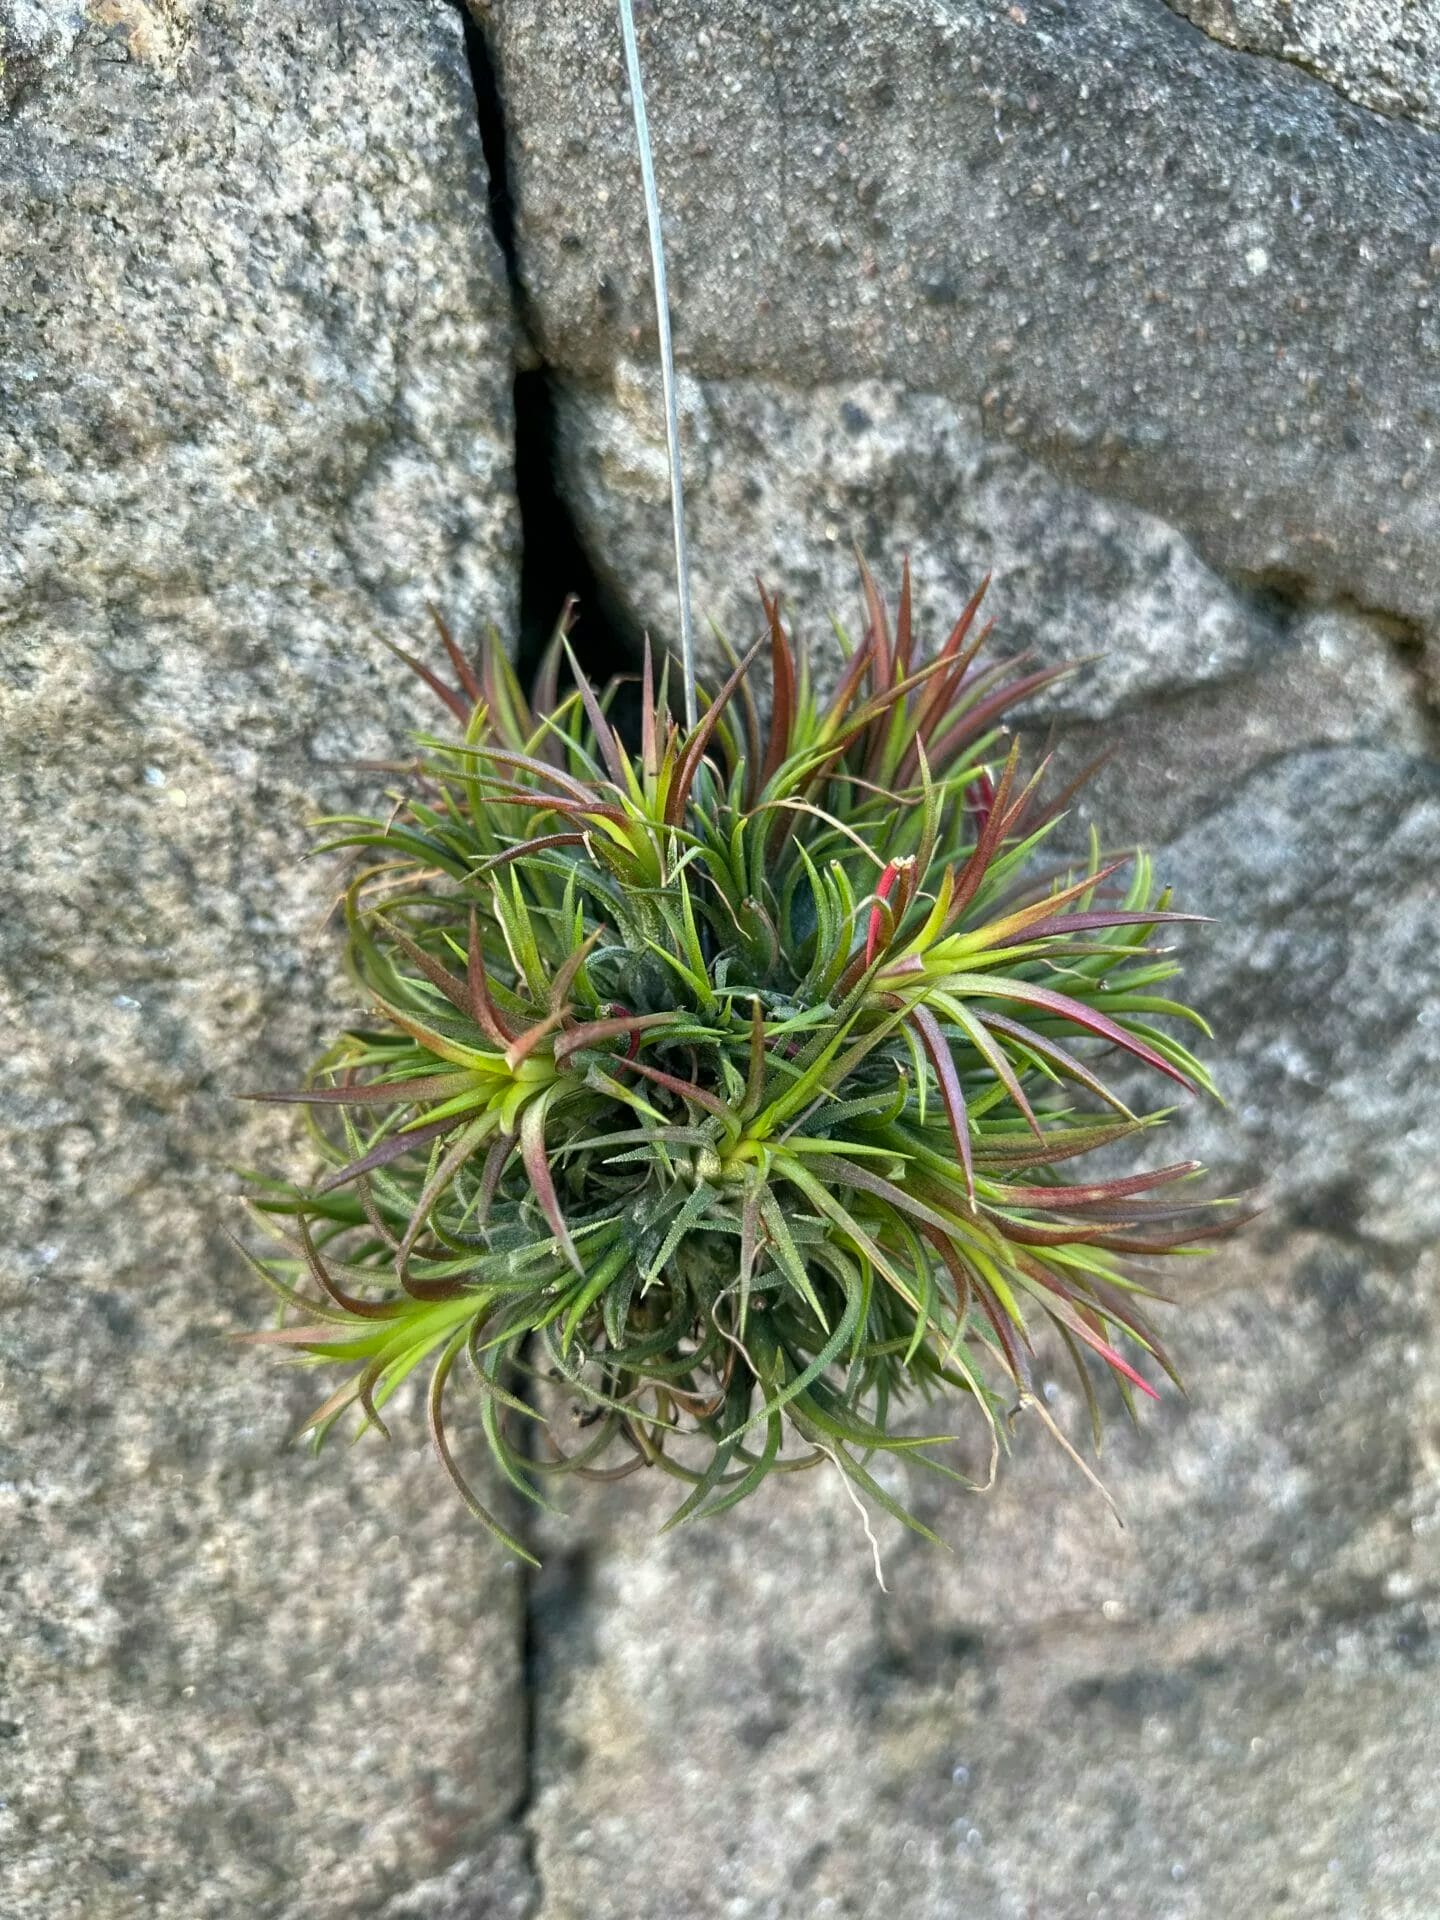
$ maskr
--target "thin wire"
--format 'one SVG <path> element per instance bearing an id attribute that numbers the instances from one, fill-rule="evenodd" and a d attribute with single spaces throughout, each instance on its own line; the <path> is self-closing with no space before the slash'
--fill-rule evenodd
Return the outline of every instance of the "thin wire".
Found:
<path id="1" fill-rule="evenodd" d="M 698 720 L 693 623 L 691 609 L 679 433 L 669 307 L 660 213 L 631 0 L 618 0 L 646 206 L 655 297 L 667 441 L 686 725 L 693 730 Z"/>

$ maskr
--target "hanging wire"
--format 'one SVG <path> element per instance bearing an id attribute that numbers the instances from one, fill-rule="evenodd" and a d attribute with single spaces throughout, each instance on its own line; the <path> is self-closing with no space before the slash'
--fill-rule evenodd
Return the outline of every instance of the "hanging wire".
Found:
<path id="1" fill-rule="evenodd" d="M 685 525 L 679 428 L 669 307 L 659 201 L 656 186 L 634 20 L 630 0 L 618 0 L 646 206 L 657 321 L 665 413 L 686 725 L 693 730 L 698 720 L 694 644 Z"/>

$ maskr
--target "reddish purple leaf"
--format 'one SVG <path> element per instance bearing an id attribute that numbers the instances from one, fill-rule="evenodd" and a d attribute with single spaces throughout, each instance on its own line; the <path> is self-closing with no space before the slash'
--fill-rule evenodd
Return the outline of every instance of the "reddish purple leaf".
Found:
<path id="1" fill-rule="evenodd" d="M 468 991 L 465 983 L 394 924 L 376 915 L 377 923 L 428 980 L 460 1011 L 468 1015 L 471 1011 Z"/>
<path id="2" fill-rule="evenodd" d="M 1001 1194 L 1001 1204 L 1011 1206 L 1067 1209 L 1084 1208 L 1115 1200 L 1122 1200 L 1201 1171 L 1201 1162 L 1185 1161 L 1152 1171 L 1084 1185 L 1006 1186 Z"/>
<path id="3" fill-rule="evenodd" d="M 465 692 L 473 705 L 478 705 L 483 699 L 482 688 L 469 662 L 462 651 L 454 640 L 447 624 L 434 604 L 427 601 L 427 609 Z"/>
<path id="4" fill-rule="evenodd" d="M 954 976 L 947 984 L 949 991 L 980 997 L 1011 1001 L 1047 1012 L 1117 1046 L 1193 1093 L 1195 1084 L 1154 1049 L 1127 1032 L 1114 1021 L 1070 996 L 1029 982 L 980 974 Z"/>
<path id="5" fill-rule="evenodd" d="M 519 843 L 485 860 L 481 870 L 487 873 L 512 862 L 559 846 L 584 844 L 585 835 L 578 831 L 565 831 L 535 837 Z"/>
<path id="6" fill-rule="evenodd" d="M 895 632 L 895 659 L 901 677 L 909 673 L 914 641 L 912 614 L 912 587 L 910 561 L 908 554 L 903 557 L 901 585 Z"/>
<path id="7" fill-rule="evenodd" d="M 862 555 L 857 550 L 856 555 L 860 573 L 863 597 L 867 614 L 867 640 L 873 640 L 874 680 L 877 690 L 888 686 L 895 676 L 890 645 L 889 624 L 884 602 L 871 572 Z"/>
<path id="8" fill-rule="evenodd" d="M 1029 1276 L 1047 1290 L 1051 1297 L 1044 1302 L 1045 1310 L 1101 1357 L 1108 1365 L 1153 1399 L 1160 1399 L 1158 1391 L 1136 1371 L 1113 1346 L 1091 1327 L 1070 1297 L 1062 1283 L 1039 1263 L 1026 1261 L 1025 1270 Z"/>
<path id="9" fill-rule="evenodd" d="M 308 1268 L 317 1285 L 337 1305 L 353 1316 L 364 1319 L 392 1319 L 403 1310 L 398 1302 L 373 1302 L 360 1299 L 343 1291 L 323 1263 L 315 1246 L 308 1222 L 302 1214 L 298 1223 L 301 1243 Z"/>
<path id="10" fill-rule="evenodd" d="M 796 676 L 793 652 L 780 619 L 778 598 L 770 597 L 762 583 L 756 580 L 768 626 L 771 648 L 772 680 L 772 705 L 769 740 L 759 782 L 763 791 L 789 752 L 796 708 Z"/>
<path id="11" fill-rule="evenodd" d="M 517 1037 L 502 1018 L 490 992 L 484 962 L 477 912 L 473 904 L 470 910 L 467 958 L 467 981 L 468 1011 L 494 1045 L 506 1051 Z"/>
<path id="12" fill-rule="evenodd" d="M 390 1163 L 412 1149 L 427 1146 L 457 1125 L 454 1117 L 403 1130 L 387 1137 L 359 1159 L 330 1174 L 318 1184 L 315 1190 L 317 1196 L 326 1194 L 360 1176 Z"/>
<path id="13" fill-rule="evenodd" d="M 470 711 L 463 698 L 445 683 L 422 661 L 392 641 L 385 640 L 385 644 L 440 698 L 463 727 L 467 725 L 470 717 Z"/>
<path id="14" fill-rule="evenodd" d="M 757 656 L 761 643 L 757 642 L 743 657 L 688 739 L 666 803 L 665 816 L 667 825 L 678 826 L 683 819 L 693 783 L 711 738 L 726 707 Z"/>
<path id="15" fill-rule="evenodd" d="M 1057 1041 L 1037 1033 L 1029 1027 L 1006 1016 L 992 1012 L 977 1017 L 989 1028 L 1008 1034 L 1080 1085 L 1085 1087 L 1108 1105 L 1127 1116 L 1127 1121 L 1134 1126 L 1139 1124 L 1120 1099 L 1093 1073 Z"/>
<path id="16" fill-rule="evenodd" d="M 519 1138 L 522 1160 L 533 1191 L 566 1259 L 577 1274 L 584 1275 L 584 1266 L 576 1249 L 558 1200 L 549 1163 L 544 1133 L 546 1102 L 543 1098 L 531 1102 L 522 1119 Z"/>
<path id="17" fill-rule="evenodd" d="M 459 1069 L 450 1073 L 415 1077 L 400 1081 L 285 1091 L 241 1094 L 240 1098 L 264 1103 L 315 1104 L 346 1106 L 380 1106 L 448 1097 L 471 1082 L 467 1070 Z"/>
<path id="18" fill-rule="evenodd" d="M 612 780 L 623 792 L 626 788 L 626 762 L 624 752 L 602 709 L 599 699 L 572 652 L 567 649 L 572 673 L 604 763 Z"/>
<path id="19" fill-rule="evenodd" d="M 676 1012 L 659 1011 L 640 1015 L 627 1013 L 590 1021 L 566 1030 L 555 1043 L 554 1054 L 557 1067 L 567 1060 L 572 1053 L 582 1048 L 598 1045 L 604 1040 L 674 1023 L 682 1017 Z"/>
<path id="20" fill-rule="evenodd" d="M 1207 924 L 1207 916 L 1152 909 L 1145 911 L 1103 911 L 1057 916 L 1032 922 L 1021 930 L 1001 937 L 993 943 L 996 949 L 1039 939 L 1046 939 L 1119 926 L 1182 923 Z"/>
<path id="21" fill-rule="evenodd" d="M 979 833 L 976 845 L 956 879 L 951 901 L 944 924 L 947 929 L 956 925 L 983 882 L 985 874 L 1005 835 L 1009 797 L 1018 766 L 1019 744 L 1017 740 L 1012 745 L 995 792 L 994 802 Z"/>
<path id="22" fill-rule="evenodd" d="M 964 1170 L 967 1191 L 972 1207 L 975 1203 L 974 1175 L 966 1105 L 963 1092 L 950 1047 L 934 1015 L 926 1007 L 915 1007 L 909 1017 L 936 1072 L 944 1105 Z"/>
<path id="23" fill-rule="evenodd" d="M 717 1097 L 692 1081 L 688 1081 L 659 1069 L 637 1058 L 615 1060 L 614 1065 L 633 1071 L 687 1100 L 691 1101 L 724 1118 L 730 1118 L 731 1109 Z"/>
<path id="24" fill-rule="evenodd" d="M 947 764 L 962 746 L 986 733 L 1008 709 L 1074 671 L 1073 665 L 1067 664 L 1037 671 L 1008 683 L 998 691 L 969 710 L 950 727 L 935 747 L 933 758 L 937 769 Z"/>

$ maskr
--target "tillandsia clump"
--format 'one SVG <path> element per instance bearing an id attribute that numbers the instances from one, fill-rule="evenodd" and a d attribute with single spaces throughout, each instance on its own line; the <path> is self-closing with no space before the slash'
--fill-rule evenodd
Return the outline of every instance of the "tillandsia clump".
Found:
<path id="1" fill-rule="evenodd" d="M 306 1102 L 324 1172 L 308 1185 L 266 1184 L 257 1199 L 281 1245 L 256 1265 L 283 1301 L 279 1326 L 255 1336 L 346 1374 L 308 1423 L 318 1443 L 348 1413 L 375 1430 L 404 1380 L 426 1367 L 433 1447 L 472 1512 L 517 1554 L 527 1550 L 481 1503 L 458 1468 L 445 1427 L 446 1398 L 467 1375 L 495 1467 L 531 1500 L 557 1471 L 613 1478 L 649 1464 L 685 1483 L 677 1520 L 731 1508 L 775 1473 L 833 1462 L 859 1494 L 918 1526 L 866 1464 L 895 1453 L 963 1479 L 900 1414 L 942 1393 L 970 1403 L 996 1440 L 1015 1404 L 1035 1405 L 1032 1338 L 1041 1327 L 1070 1355 L 1099 1436 L 1101 1374 L 1129 1409 L 1171 1365 L 1145 1311 L 1154 1257 L 1194 1251 L 1229 1221 L 1192 1196 L 1193 1162 L 1087 1181 L 1071 1164 L 1159 1126 L 1165 1111 L 1134 1111 L 1100 1073 L 1105 1053 L 1187 1091 L 1214 1089 L 1176 1029 L 1205 1023 L 1162 991 L 1177 968 L 1153 939 L 1176 919 L 1146 859 L 1053 861 L 1046 844 L 1071 795 L 1042 796 L 1043 765 L 1026 776 L 1003 716 L 1066 672 L 986 659 L 979 590 L 933 657 L 919 662 L 907 571 L 894 621 L 865 573 L 866 630 L 823 701 L 773 599 L 762 595 L 767 630 L 689 731 L 672 722 L 646 653 L 633 745 L 584 677 L 557 638 L 529 702 L 496 643 L 474 667 L 441 627 L 457 686 L 412 660 L 454 717 L 452 731 L 423 739 L 385 816 L 334 820 L 328 845 L 366 852 L 346 894 L 350 963 L 374 1017 L 339 1040 L 302 1090 L 268 1097 Z M 762 649 L 773 680 L 767 718 L 751 679 Z"/>

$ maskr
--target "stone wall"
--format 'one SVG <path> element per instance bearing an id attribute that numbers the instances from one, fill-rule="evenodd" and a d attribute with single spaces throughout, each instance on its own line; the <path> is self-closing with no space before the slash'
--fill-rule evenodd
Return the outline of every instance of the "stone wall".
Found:
<path id="1" fill-rule="evenodd" d="M 1228 1106 L 1183 1116 L 1184 1141 L 1236 1181 L 1264 1177 L 1270 1211 L 1191 1283 L 1172 1340 L 1192 1387 L 1106 1446 L 1125 1531 L 1024 1422 L 988 1496 L 909 1489 L 955 1553 L 882 1530 L 883 1593 L 839 1476 L 788 1481 L 710 1530 L 653 1538 L 666 1489 L 576 1490 L 532 1580 L 497 1560 L 422 1458 L 421 1430 L 312 1463 L 282 1451 L 306 1383 L 223 1340 L 256 1319 L 255 1289 L 224 1241 L 232 1165 L 281 1163 L 299 1138 L 232 1095 L 291 1076 L 348 1003 L 304 818 L 368 790 L 354 762 L 399 742 L 418 711 L 382 641 L 415 642 L 429 595 L 464 629 L 539 623 L 582 563 L 617 635 L 671 630 L 662 430 L 633 142 L 611 0 L 474 0 L 469 28 L 443 0 L 0 0 L 0 772 L 10 826 L 2 962 L 7 1223 L 0 1252 L 0 1908 L 9 1916 L 645 1920 L 651 1915 L 1163 1920 L 1288 1915 L 1430 1920 L 1440 1863 L 1434 1753 L 1440 1734 L 1440 887 L 1440 190 L 1434 9 L 1183 5 L 1157 0 L 788 0 L 638 8 L 671 266 L 698 603 L 746 639 L 754 571 L 783 588 L 813 634 L 853 612 L 852 542 L 892 574 L 906 550 L 935 623 L 991 568 L 1001 632 L 1044 657 L 1103 654 L 1034 720 L 1073 758 L 1119 742 L 1081 816 L 1156 847 L 1163 874 L 1218 923 L 1186 942 Z M 511 405 L 518 368 L 545 409 Z"/>
<path id="2" fill-rule="evenodd" d="M 382 642 L 414 640 L 431 593 L 464 625 L 512 618 L 520 537 L 512 482 L 511 305 L 486 214 L 486 178 L 458 15 L 408 0 L 127 4 L 0 7 L 7 118 L 0 130 L 0 621 L 5 858 L 0 917 L 4 1226 L 0 1233 L 0 1910 L 10 1920 L 366 1914 L 464 1856 L 509 1871 L 523 1763 L 520 1583 L 433 1493 L 420 1442 L 312 1463 L 283 1449 L 305 1408 L 306 1381 L 230 1344 L 264 1309 L 224 1230 L 241 1228 L 230 1167 L 280 1164 L 302 1140 L 236 1093 L 289 1082 L 350 1005 L 325 921 L 338 876 L 306 858 L 309 819 L 374 787 L 353 762 L 393 750 L 421 710 Z"/>

